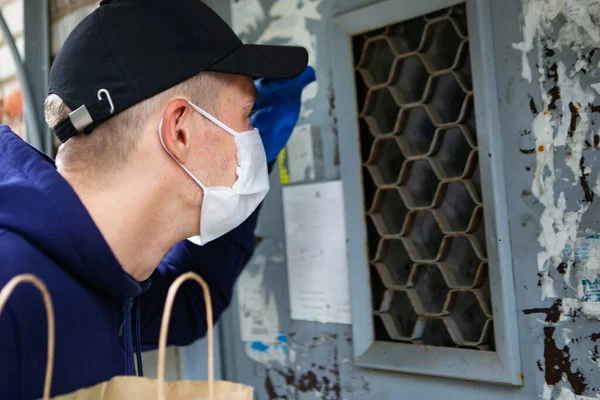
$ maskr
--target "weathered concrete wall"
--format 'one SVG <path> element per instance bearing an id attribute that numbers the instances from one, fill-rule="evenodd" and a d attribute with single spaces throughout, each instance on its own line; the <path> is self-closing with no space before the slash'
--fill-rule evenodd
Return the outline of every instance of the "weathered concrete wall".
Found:
<path id="1" fill-rule="evenodd" d="M 292 141 L 281 160 L 280 177 L 272 176 L 272 190 L 263 212 L 259 233 L 264 238 L 247 272 L 264 294 L 265 319 L 277 322 L 279 331 L 286 336 L 284 344 L 263 347 L 240 343 L 239 306 L 236 301 L 224 322 L 224 360 L 227 377 L 255 385 L 258 399 L 396 399 L 401 398 L 446 399 L 576 399 L 595 398 L 599 388 L 598 301 L 594 296 L 598 267 L 596 239 L 579 240 L 578 258 L 582 258 L 582 246 L 589 246 L 589 260 L 578 260 L 562 251 L 569 246 L 575 247 L 577 238 L 600 233 L 596 196 L 600 195 L 597 128 L 597 90 L 599 53 L 594 53 L 600 39 L 598 24 L 600 2 L 593 0 L 514 0 L 491 3 L 493 41 L 488 47 L 496 72 L 504 164 L 519 321 L 519 340 L 524 384 L 519 388 L 360 369 L 353 364 L 350 326 L 295 321 L 290 319 L 285 260 L 280 181 L 285 184 L 335 179 L 339 177 L 338 143 L 344 140 L 333 117 L 336 98 L 330 81 L 337 62 L 331 56 L 328 31 L 333 15 L 367 5 L 375 1 L 338 1 L 254 0 L 237 16 L 233 10 L 233 24 L 247 42 L 300 44 L 308 47 L 319 78 L 318 88 L 305 96 L 302 124 L 311 125 L 310 134 Z M 402 20 L 402 7 L 398 6 L 398 19 Z M 238 290 L 243 290 L 247 280 L 241 281 Z M 410 2 L 398 2 L 409 8 Z"/>
<path id="2" fill-rule="evenodd" d="M 523 124 L 521 154 L 530 160 L 527 173 L 532 175 L 531 187 L 523 191 L 522 198 L 532 209 L 538 230 L 537 240 L 541 248 L 537 254 L 538 286 L 539 301 L 550 306 L 523 310 L 529 316 L 528 325 L 535 331 L 543 331 L 543 352 L 536 357 L 543 378 L 542 398 L 570 399 L 572 394 L 594 396 L 598 391 L 598 320 L 600 316 L 598 239 L 591 236 L 599 234 L 597 197 L 600 193 L 598 151 L 600 142 L 596 126 L 598 107 L 598 58 L 595 52 L 600 44 L 600 3 L 596 1 L 554 1 L 524 0 L 521 27 L 523 38 L 513 47 L 522 52 L 521 78 L 531 83 L 529 96 L 530 124 Z M 522 104 L 526 99 L 513 99 Z"/>

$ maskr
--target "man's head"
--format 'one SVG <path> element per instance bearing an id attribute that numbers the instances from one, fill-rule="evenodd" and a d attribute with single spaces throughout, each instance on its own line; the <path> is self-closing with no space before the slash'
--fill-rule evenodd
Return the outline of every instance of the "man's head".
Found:
<path id="1" fill-rule="evenodd" d="M 214 239 L 242 223 L 258 205 L 268 190 L 268 177 L 264 149 L 257 132 L 237 133 L 251 130 L 250 115 L 257 92 L 253 79 L 262 78 L 277 80 L 293 78 L 305 71 L 308 61 L 307 51 L 300 47 L 245 45 L 216 13 L 199 0 L 102 0 L 99 7 L 81 22 L 68 37 L 53 63 L 50 75 L 50 90 L 45 109 L 47 122 L 62 143 L 57 158 L 58 171 L 71 183 L 123 264 L 136 264 L 136 246 L 145 240 L 154 240 L 157 253 L 164 252 L 178 240 L 198 234 L 198 223 L 200 219 L 201 242 Z M 130 271 L 140 270 L 136 265 L 131 265 Z"/>
<path id="2" fill-rule="evenodd" d="M 95 128 L 93 134 L 77 134 L 61 146 L 56 160 L 59 170 L 78 171 L 87 178 L 97 182 L 109 179 L 120 171 L 124 171 L 129 163 L 139 162 L 138 158 L 149 152 L 142 146 L 156 146 L 158 121 L 163 118 L 163 138 L 170 151 L 186 164 L 199 164 L 198 178 L 206 180 L 208 186 L 220 185 L 231 186 L 231 175 L 235 170 L 236 149 L 232 138 L 192 109 L 186 100 L 191 101 L 215 116 L 234 129 L 243 131 L 249 129 L 249 116 L 256 94 L 252 80 L 244 76 L 212 72 L 203 72 L 129 108 Z M 46 99 L 45 108 L 46 121 L 52 129 L 69 116 L 72 111 L 58 95 L 52 94 Z M 176 120 L 175 126 L 169 123 Z M 193 154 L 191 161 L 189 153 Z"/>
<path id="3" fill-rule="evenodd" d="M 172 113 L 180 113 L 177 123 L 190 119 L 206 127 L 209 133 L 218 129 L 184 103 L 184 98 L 223 118 L 242 119 L 232 114 L 250 113 L 251 103 L 246 92 L 256 95 L 251 79 L 260 77 L 276 79 L 292 78 L 304 71 L 308 60 L 305 49 L 294 47 L 244 45 L 222 19 L 199 0 L 102 0 L 98 8 L 81 22 L 68 37 L 53 64 L 50 77 L 50 95 L 46 103 L 46 120 L 62 143 L 57 162 L 63 167 L 84 168 L 95 174 L 103 169 L 109 174 L 127 162 L 144 137 L 143 132 L 152 132 L 162 116 L 166 127 Z M 185 126 L 186 136 L 199 127 Z M 246 129 L 250 126 L 235 126 L 238 122 L 232 121 L 234 129 Z M 208 134 L 206 146 L 212 143 Z M 222 134 L 230 143 L 232 138 Z"/>

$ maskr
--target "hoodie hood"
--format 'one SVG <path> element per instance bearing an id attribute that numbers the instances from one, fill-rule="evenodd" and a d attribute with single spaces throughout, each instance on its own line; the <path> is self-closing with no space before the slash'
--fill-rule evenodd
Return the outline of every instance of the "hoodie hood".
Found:
<path id="1" fill-rule="evenodd" d="M 57 172 L 54 161 L 22 140 L 6 126 L 0 126 L 0 228 L 17 233 L 29 241 L 65 270 L 90 286 L 121 299 L 139 295 L 147 285 L 139 283 L 124 271 L 85 207 L 68 182 Z"/>

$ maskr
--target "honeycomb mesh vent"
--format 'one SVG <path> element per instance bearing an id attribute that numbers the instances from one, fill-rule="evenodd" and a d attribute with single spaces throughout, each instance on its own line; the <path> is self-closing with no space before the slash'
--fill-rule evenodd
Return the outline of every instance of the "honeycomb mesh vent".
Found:
<path id="1" fill-rule="evenodd" d="M 493 322 L 489 283 L 475 120 L 466 12 L 464 4 L 353 37 L 363 172 L 363 182 L 376 336 L 377 340 L 494 351 Z"/>

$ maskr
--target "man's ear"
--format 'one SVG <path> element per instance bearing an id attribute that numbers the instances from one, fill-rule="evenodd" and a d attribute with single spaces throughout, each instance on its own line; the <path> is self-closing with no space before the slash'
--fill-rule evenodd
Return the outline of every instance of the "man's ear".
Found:
<path id="1" fill-rule="evenodd" d="M 185 164 L 190 150 L 190 132 L 187 126 L 189 126 L 189 116 L 191 108 L 185 99 L 176 99 L 169 102 L 163 113 L 162 130 L 162 137 L 165 146 L 168 150 L 180 163 Z"/>

